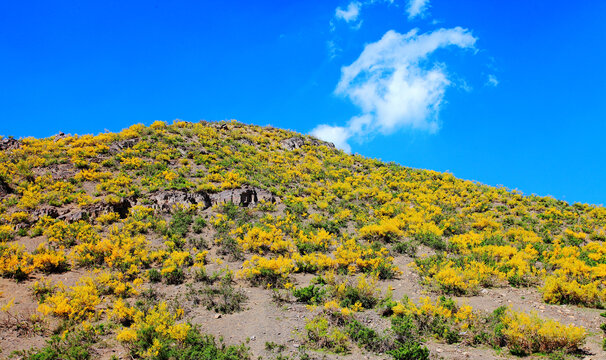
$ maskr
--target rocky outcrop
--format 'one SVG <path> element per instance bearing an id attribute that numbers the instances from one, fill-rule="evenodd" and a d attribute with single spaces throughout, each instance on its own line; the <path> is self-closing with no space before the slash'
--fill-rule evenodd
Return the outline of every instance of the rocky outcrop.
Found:
<path id="1" fill-rule="evenodd" d="M 57 218 L 64 213 L 59 211 L 62 209 L 47 205 L 44 205 L 37 208 L 33 211 L 31 213 L 31 217 L 36 221 L 44 216 L 48 216 L 52 218 Z"/>
<path id="2" fill-rule="evenodd" d="M 249 186 L 245 186 L 240 188 L 222 191 L 217 193 L 209 194 L 202 192 L 191 192 L 175 190 L 170 190 L 158 191 L 150 196 L 151 203 L 152 208 L 161 211 L 171 211 L 174 206 L 181 206 L 188 207 L 192 205 L 197 205 L 204 209 L 211 207 L 212 205 L 230 202 L 243 207 L 252 207 L 262 200 L 274 203 L 280 200 L 269 191 Z"/>
<path id="3" fill-rule="evenodd" d="M 71 134 L 66 134 L 62 132 L 59 132 L 59 133 L 53 136 L 54 140 L 54 142 L 56 142 L 60 140 L 71 136 Z"/>
<path id="4" fill-rule="evenodd" d="M 111 203 L 99 202 L 83 206 L 81 208 L 67 207 L 56 207 L 48 205 L 44 205 L 37 208 L 31 212 L 31 218 L 36 221 L 45 216 L 69 222 L 73 222 L 90 218 L 94 218 L 102 214 L 110 212 L 114 212 L 119 214 L 121 218 L 126 218 L 128 214 L 129 210 L 132 206 L 132 200 L 124 198 L 117 203 Z"/>
<path id="5" fill-rule="evenodd" d="M 244 137 L 237 140 L 236 141 L 241 144 L 243 145 L 250 146 L 254 146 L 255 143 L 251 140 L 247 138 Z"/>
<path id="6" fill-rule="evenodd" d="M 213 204 L 219 204 L 229 202 L 236 204 L 242 207 L 254 207 L 259 201 L 264 200 L 264 201 L 274 203 L 280 200 L 270 192 L 266 190 L 254 187 L 245 186 L 237 189 L 227 190 L 217 193 L 209 195 Z"/>
<path id="7" fill-rule="evenodd" d="M 132 148 L 138 141 L 138 139 L 129 139 L 125 140 L 119 141 L 112 143 L 109 147 L 109 151 L 111 154 L 115 154 L 120 152 L 125 149 Z"/>
<path id="8" fill-rule="evenodd" d="M 281 141 L 280 144 L 283 149 L 291 151 L 293 150 L 302 148 L 304 145 L 315 146 L 326 146 L 331 148 L 335 148 L 334 144 L 320 140 L 314 138 L 308 137 L 295 136 Z"/>
<path id="9" fill-rule="evenodd" d="M 100 202 L 84 206 L 83 210 L 88 216 L 92 217 L 96 217 L 104 213 L 113 212 L 118 213 L 121 218 L 126 218 L 132 205 L 134 200 L 126 198 L 122 198 L 119 203 L 110 203 Z"/>
<path id="10" fill-rule="evenodd" d="M 173 207 L 178 205 L 188 207 L 191 205 L 197 205 L 202 204 L 203 208 L 205 209 L 211 206 L 211 200 L 208 194 L 201 192 L 190 192 L 175 190 L 166 190 L 162 191 L 158 191 L 151 195 L 150 199 L 152 202 L 152 208 L 162 211 L 170 211 Z"/>
<path id="11" fill-rule="evenodd" d="M 8 137 L 6 138 L 2 138 L 0 141 L 0 150 L 4 151 L 7 150 L 13 150 L 19 148 L 21 144 L 19 140 L 17 140 L 12 137 Z"/>
<path id="12" fill-rule="evenodd" d="M 0 197 L 3 197 L 13 192 L 11 187 L 9 185 L 4 179 L 0 178 Z"/>

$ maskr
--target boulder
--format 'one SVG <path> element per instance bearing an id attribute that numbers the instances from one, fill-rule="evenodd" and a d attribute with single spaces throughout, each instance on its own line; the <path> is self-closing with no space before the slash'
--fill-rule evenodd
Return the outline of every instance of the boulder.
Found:
<path id="1" fill-rule="evenodd" d="M 196 205 L 203 204 L 203 208 L 205 209 L 211 206 L 211 200 L 208 194 L 201 192 L 190 192 L 175 190 L 164 190 L 162 191 L 158 191 L 151 195 L 150 199 L 152 202 L 152 208 L 163 211 L 168 211 L 172 210 L 173 206 L 179 205 L 187 207 L 191 205 Z"/>
<path id="2" fill-rule="evenodd" d="M 44 216 L 48 216 L 52 218 L 57 218 L 65 213 L 62 209 L 47 205 L 44 205 L 37 208 L 33 211 L 31 213 L 32 218 L 36 221 L 42 217 Z"/>
<path id="3" fill-rule="evenodd" d="M 243 137 L 235 141 L 243 145 L 250 146 L 254 146 L 254 142 L 252 140 Z"/>
<path id="4" fill-rule="evenodd" d="M 81 208 L 85 214 L 84 216 L 92 217 L 96 217 L 102 214 L 110 212 L 114 212 L 119 214 L 121 218 L 125 218 L 128 216 L 129 210 L 132 206 L 132 200 L 127 198 L 123 198 L 117 203 L 111 203 L 99 202 L 87 205 Z M 75 213 L 71 216 L 78 217 Z"/>
<path id="5" fill-rule="evenodd" d="M 13 192 L 11 187 L 9 185 L 4 179 L 0 178 L 0 197 L 3 197 Z"/>
<path id="6" fill-rule="evenodd" d="M 71 134 L 66 134 L 62 132 L 59 132 L 59 133 L 53 136 L 54 140 L 54 142 L 56 142 L 60 140 L 71 136 Z"/>
<path id="7" fill-rule="evenodd" d="M 285 139 L 280 142 L 281 145 L 283 149 L 291 151 L 297 149 L 298 149 L 305 145 L 305 141 L 304 138 L 300 137 L 294 137 L 286 139 Z"/>
<path id="8" fill-rule="evenodd" d="M 109 147 L 109 152 L 113 154 L 119 153 L 120 152 L 125 149 L 132 148 L 138 141 L 138 139 L 134 138 L 136 139 L 128 139 L 112 143 Z"/>
<path id="9" fill-rule="evenodd" d="M 21 144 L 19 140 L 17 140 L 12 137 L 8 137 L 6 138 L 2 138 L 0 141 L 0 150 L 4 151 L 7 150 L 13 150 L 19 148 Z"/>
<path id="10" fill-rule="evenodd" d="M 334 144 L 320 140 L 310 137 L 295 136 L 281 141 L 280 144 L 283 149 L 291 151 L 293 150 L 302 148 L 304 145 L 315 146 L 326 146 L 331 148 L 335 148 Z"/>
<path id="11" fill-rule="evenodd" d="M 264 201 L 274 203 L 278 201 L 277 197 L 267 190 L 249 186 L 245 186 L 240 188 L 222 191 L 218 193 L 212 194 L 210 196 L 212 204 L 218 204 L 230 202 L 238 205 L 242 207 L 254 207 L 259 201 L 264 200 Z"/>

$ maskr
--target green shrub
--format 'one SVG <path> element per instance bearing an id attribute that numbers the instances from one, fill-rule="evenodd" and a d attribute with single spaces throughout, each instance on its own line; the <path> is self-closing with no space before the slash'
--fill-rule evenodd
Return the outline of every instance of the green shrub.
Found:
<path id="1" fill-rule="evenodd" d="M 389 345 L 388 340 L 380 336 L 376 331 L 365 326 L 357 320 L 353 320 L 346 324 L 346 332 L 350 338 L 354 341 L 360 346 L 370 351 L 377 352 L 381 352 L 385 350 Z"/>
<path id="2" fill-rule="evenodd" d="M 293 289 L 293 294 L 297 300 L 297 301 L 302 302 L 308 304 L 320 304 L 325 296 L 326 291 L 323 289 L 312 284 L 306 287 L 298 289 Z"/>
<path id="3" fill-rule="evenodd" d="M 403 343 L 397 343 L 397 347 L 395 349 L 388 351 L 388 354 L 392 355 L 394 360 L 425 360 L 429 359 L 429 351 L 426 347 L 421 344 L 417 342 L 407 342 Z"/>
<path id="4" fill-rule="evenodd" d="M 338 354 L 347 354 L 349 341 L 348 343 L 347 335 L 337 328 L 329 323 L 327 319 L 320 316 L 319 315 L 306 323 L 305 327 L 306 343 L 312 348 L 329 350 Z"/>
<path id="5" fill-rule="evenodd" d="M 199 234 L 200 234 L 207 224 L 205 219 L 199 216 L 198 215 L 195 219 L 194 217 L 192 229 L 194 233 Z"/>
<path id="6" fill-rule="evenodd" d="M 164 274 L 164 280 L 166 284 L 172 285 L 176 285 L 181 284 L 183 283 L 185 279 L 185 275 L 183 270 L 179 268 L 176 268 L 172 271 L 168 272 Z"/>
<path id="7" fill-rule="evenodd" d="M 192 326 L 189 330 L 183 342 L 177 346 L 172 339 L 157 332 L 153 327 L 150 326 L 137 330 L 137 340 L 131 348 L 131 356 L 134 358 L 141 358 L 153 345 L 157 352 L 151 359 L 185 359 L 208 360 L 243 360 L 250 359 L 249 349 L 244 345 L 235 346 L 233 345 L 227 346 L 220 340 L 218 345 L 213 335 L 201 334 L 197 326 Z M 159 349 L 153 342 L 159 343 Z"/>
<path id="8" fill-rule="evenodd" d="M 351 286 L 347 286 L 341 300 L 340 305 L 342 307 L 350 307 L 354 306 L 359 301 L 365 309 L 371 309 L 377 304 L 378 300 L 374 295 L 375 294 L 365 292 L 356 287 Z"/>
<path id="9" fill-rule="evenodd" d="M 160 282 L 162 277 L 161 272 L 156 269 L 155 269 L 151 268 L 153 269 L 148 270 L 148 275 L 150 282 L 155 283 Z"/>
<path id="10" fill-rule="evenodd" d="M 87 360 L 92 358 L 91 346 L 99 340 L 97 334 L 104 334 L 105 331 L 102 325 L 95 328 L 87 332 L 82 330 L 65 332 L 65 336 L 53 335 L 47 342 L 46 346 L 39 349 L 33 349 L 28 351 L 16 352 L 15 354 L 26 360 Z"/>
<path id="11" fill-rule="evenodd" d="M 425 245 L 437 250 L 443 251 L 447 249 L 447 245 L 445 241 L 439 236 L 435 234 L 428 232 L 423 232 L 415 235 L 415 239 Z"/>
<path id="12" fill-rule="evenodd" d="M 393 247 L 394 251 L 400 254 L 404 254 L 408 255 L 412 257 L 415 257 L 416 253 L 416 247 L 412 242 L 408 241 L 399 241 L 401 242 L 396 242 Z"/>
<path id="13" fill-rule="evenodd" d="M 189 228 L 193 221 L 191 214 L 187 211 L 181 209 L 177 209 L 174 213 L 169 225 L 168 230 L 168 236 L 175 236 L 179 238 L 183 238 L 189 232 Z"/>

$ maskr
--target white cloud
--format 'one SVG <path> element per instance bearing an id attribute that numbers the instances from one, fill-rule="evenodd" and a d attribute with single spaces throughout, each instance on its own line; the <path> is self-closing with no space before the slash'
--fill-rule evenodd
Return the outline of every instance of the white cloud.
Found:
<path id="1" fill-rule="evenodd" d="M 337 19 L 341 19 L 349 23 L 350 22 L 354 21 L 358 18 L 360 10 L 361 3 L 356 1 L 352 1 L 352 2 L 348 4 L 347 9 L 344 10 L 339 7 L 338 6 L 335 12 L 335 16 Z"/>
<path id="2" fill-rule="evenodd" d="M 327 50 L 328 50 L 329 58 L 332 59 L 336 57 L 339 53 L 341 50 L 336 44 L 333 40 L 330 40 L 326 42 Z"/>
<path id="3" fill-rule="evenodd" d="M 419 16 L 423 17 L 424 13 L 427 9 L 429 6 L 429 0 L 408 0 L 408 4 L 406 10 L 408 14 L 408 18 L 411 19 L 415 18 L 415 17 Z"/>
<path id="4" fill-rule="evenodd" d="M 439 48 L 451 46 L 463 48 L 474 48 L 476 38 L 466 29 L 458 27 L 450 29 L 441 29 L 420 35 L 416 29 L 406 34 L 400 34 L 392 30 L 386 32 L 379 41 L 366 45 L 358 59 L 348 66 L 343 66 L 340 80 L 334 92 L 347 97 L 362 110 L 362 114 L 353 118 L 344 126 L 321 125 L 312 130 L 312 134 L 324 140 L 334 142 L 337 147 L 349 151 L 350 147 L 348 141 L 352 138 L 360 138 L 378 133 L 383 134 L 390 134 L 404 127 L 431 132 L 435 132 L 439 129 L 438 114 L 447 87 L 451 84 L 443 65 L 426 63 L 427 57 Z"/>
<path id="5" fill-rule="evenodd" d="M 312 130 L 311 135 L 316 137 L 325 141 L 331 142 L 338 148 L 351 153 L 351 148 L 347 141 L 351 135 L 349 129 L 344 127 L 336 126 L 332 126 L 323 124 L 318 126 Z"/>
<path id="6" fill-rule="evenodd" d="M 498 86 L 499 82 L 496 76 L 492 74 L 489 74 L 488 77 L 486 84 L 487 86 L 491 86 L 494 87 Z"/>

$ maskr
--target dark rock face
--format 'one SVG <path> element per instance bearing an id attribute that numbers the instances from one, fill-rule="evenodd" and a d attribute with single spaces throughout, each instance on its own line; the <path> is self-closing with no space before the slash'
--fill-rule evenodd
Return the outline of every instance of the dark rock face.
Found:
<path id="1" fill-rule="evenodd" d="M 335 148 L 334 144 L 313 138 L 295 137 L 282 140 L 280 143 L 283 149 L 291 151 L 293 150 L 302 148 L 304 145 L 317 146 L 326 146 L 331 148 Z"/>
<path id="2" fill-rule="evenodd" d="M 32 212 L 31 215 L 33 219 L 37 221 L 39 219 L 44 216 L 48 216 L 52 218 L 57 218 L 63 213 L 60 213 L 59 209 L 52 206 L 45 205 L 40 207 L 39 207 Z"/>
<path id="3" fill-rule="evenodd" d="M 100 202 L 84 206 L 81 208 L 64 208 L 45 205 L 37 208 L 31 213 L 31 217 L 36 221 L 45 216 L 69 222 L 73 222 L 99 216 L 104 213 L 111 212 L 115 212 L 119 214 L 121 218 L 126 218 L 132 205 L 131 200 L 123 198 L 118 204 Z"/>
<path id="4" fill-rule="evenodd" d="M 252 146 L 254 146 L 254 142 L 246 138 L 240 138 L 242 139 L 238 139 L 237 142 L 243 145 Z"/>
<path id="5" fill-rule="evenodd" d="M 211 206 L 211 200 L 208 194 L 201 192 L 190 192 L 174 190 L 167 190 L 165 191 L 159 191 L 151 195 L 150 199 L 152 202 L 152 208 L 163 211 L 171 211 L 174 205 L 181 205 L 186 207 L 193 205 L 203 204 L 204 209 L 205 209 Z"/>
<path id="6" fill-rule="evenodd" d="M 5 182 L 4 179 L 0 178 L 0 197 L 3 197 L 13 192 L 11 188 L 8 183 Z"/>
<path id="7" fill-rule="evenodd" d="M 289 151 L 293 150 L 298 149 L 305 145 L 305 140 L 301 137 L 293 137 L 281 141 L 281 145 L 285 150 L 289 150 Z"/>
<path id="8" fill-rule="evenodd" d="M 71 134 L 66 134 L 62 132 L 57 133 L 59 134 L 54 135 L 54 141 L 56 142 L 60 140 L 71 136 Z"/>
<path id="9" fill-rule="evenodd" d="M 229 130 L 229 127 L 227 123 L 223 122 L 214 122 L 213 121 L 212 126 L 220 130 Z"/>
<path id="10" fill-rule="evenodd" d="M 132 148 L 138 141 L 138 139 L 126 139 L 128 140 L 119 141 L 112 143 L 109 148 L 109 152 L 113 154 L 118 153 L 125 149 Z"/>
<path id="11" fill-rule="evenodd" d="M 187 207 L 191 205 L 198 205 L 202 204 L 202 208 L 206 209 L 213 205 L 230 202 L 243 207 L 250 207 L 254 206 L 261 200 L 274 203 L 279 200 L 271 192 L 258 188 L 247 186 L 236 189 L 227 190 L 212 194 L 208 194 L 203 192 L 191 192 L 172 190 L 159 191 L 150 196 L 152 204 L 152 208 L 162 211 L 171 211 L 173 207 L 179 205 Z"/>
<path id="12" fill-rule="evenodd" d="M 119 203 L 109 203 L 101 202 L 85 206 L 83 209 L 87 216 L 91 216 L 96 217 L 104 213 L 110 212 L 114 212 L 119 214 L 121 218 L 127 218 L 129 210 L 132 206 L 132 200 L 126 198 L 122 198 Z"/>
<path id="13" fill-rule="evenodd" d="M 217 204 L 229 202 L 236 204 L 243 207 L 251 207 L 256 205 L 261 200 L 268 202 L 274 203 L 279 200 L 269 191 L 253 187 L 246 186 L 238 189 L 226 190 L 215 194 L 211 194 L 210 197 L 213 204 Z"/>
<path id="14" fill-rule="evenodd" d="M 21 144 L 20 141 L 15 139 L 11 137 L 7 137 L 0 140 L 0 150 L 4 151 L 7 150 L 13 150 L 19 148 Z"/>

